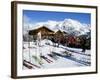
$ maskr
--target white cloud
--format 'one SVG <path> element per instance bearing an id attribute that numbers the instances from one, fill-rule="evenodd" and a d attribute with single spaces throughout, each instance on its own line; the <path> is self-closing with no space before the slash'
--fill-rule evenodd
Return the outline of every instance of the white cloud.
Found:
<path id="1" fill-rule="evenodd" d="M 27 16 L 25 15 L 24 14 L 23 20 L 25 24 L 29 23 L 31 19 Z"/>

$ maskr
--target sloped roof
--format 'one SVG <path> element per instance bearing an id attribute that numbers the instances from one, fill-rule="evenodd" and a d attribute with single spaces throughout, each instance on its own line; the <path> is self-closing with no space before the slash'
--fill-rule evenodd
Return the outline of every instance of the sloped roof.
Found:
<path id="1" fill-rule="evenodd" d="M 59 30 L 54 34 L 59 34 L 63 35 L 64 33 L 60 30 Z"/>
<path id="2" fill-rule="evenodd" d="M 37 29 L 31 30 L 29 31 L 29 35 L 33 35 L 36 34 L 41 31 L 41 33 L 43 29 L 48 33 L 53 33 L 55 32 L 51 30 L 44 26 L 41 27 Z"/>

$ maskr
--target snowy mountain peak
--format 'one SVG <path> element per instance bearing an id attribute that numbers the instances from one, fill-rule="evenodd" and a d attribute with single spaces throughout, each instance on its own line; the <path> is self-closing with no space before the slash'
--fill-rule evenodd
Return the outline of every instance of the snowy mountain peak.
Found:
<path id="1" fill-rule="evenodd" d="M 45 22 L 41 22 L 37 23 L 34 25 L 32 25 L 34 26 L 29 29 L 33 30 L 31 29 L 36 29 L 41 27 L 44 26 L 56 32 L 56 31 L 60 30 L 66 32 L 70 34 L 77 35 L 78 36 L 79 35 L 83 35 L 89 32 L 90 32 L 90 24 L 85 24 L 73 19 L 65 19 L 62 21 L 57 21 L 49 20 Z"/>
<path id="2" fill-rule="evenodd" d="M 86 24 L 80 23 L 79 21 L 71 19 L 65 19 L 62 23 L 62 29 L 66 32 L 70 33 L 71 34 L 77 35 L 81 35 L 85 34 L 90 31 L 88 25 Z"/>

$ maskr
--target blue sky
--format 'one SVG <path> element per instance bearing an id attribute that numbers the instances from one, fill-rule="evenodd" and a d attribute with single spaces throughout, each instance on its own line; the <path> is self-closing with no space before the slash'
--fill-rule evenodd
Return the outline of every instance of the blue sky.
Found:
<path id="1" fill-rule="evenodd" d="M 90 24 L 91 20 L 90 22 L 91 18 L 91 14 L 87 13 L 81 13 L 67 12 L 59 12 L 45 11 L 39 11 L 27 10 L 23 10 L 23 14 L 24 18 L 23 16 L 24 20 L 24 23 L 34 23 L 41 22 L 45 22 L 49 20 L 58 21 L 63 21 L 65 19 L 72 19 L 77 20 L 82 23 L 89 24 Z"/>

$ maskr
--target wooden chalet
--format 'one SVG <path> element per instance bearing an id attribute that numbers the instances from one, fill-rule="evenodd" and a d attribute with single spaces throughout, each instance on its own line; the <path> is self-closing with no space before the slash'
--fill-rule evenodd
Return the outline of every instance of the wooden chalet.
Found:
<path id="1" fill-rule="evenodd" d="M 60 30 L 58 30 L 55 34 L 54 36 L 57 42 L 61 44 L 65 44 L 66 42 L 66 37 L 64 32 Z M 67 34 L 67 33 L 66 32 L 66 34 Z"/>
<path id="2" fill-rule="evenodd" d="M 54 35 L 54 31 L 51 30 L 44 26 L 41 27 L 33 30 L 31 30 L 29 31 L 29 35 L 33 35 L 33 37 L 36 37 L 39 32 L 41 32 L 41 35 L 42 39 L 47 38 L 53 37 Z"/>
<path id="3" fill-rule="evenodd" d="M 63 32 L 60 30 L 59 30 L 54 34 L 57 36 L 63 36 Z"/>

